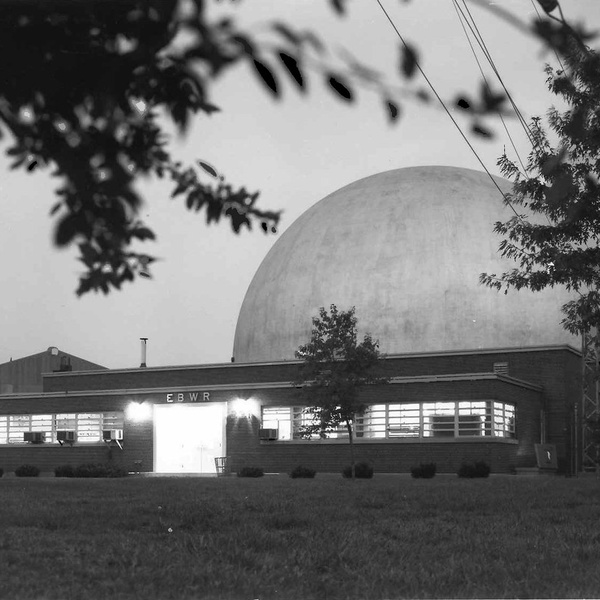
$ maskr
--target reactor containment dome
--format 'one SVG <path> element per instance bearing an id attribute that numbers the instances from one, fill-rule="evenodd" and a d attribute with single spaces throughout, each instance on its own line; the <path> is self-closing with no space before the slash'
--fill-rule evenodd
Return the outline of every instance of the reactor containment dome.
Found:
<path id="1" fill-rule="evenodd" d="M 514 214 L 503 202 L 502 195 L 486 173 L 456 167 L 424 166 L 398 169 L 367 177 L 333 192 L 301 215 L 279 238 L 261 264 L 250 285 L 241 308 L 236 329 L 233 354 L 235 362 L 268 362 L 294 359 L 295 350 L 309 340 L 313 318 L 321 308 L 334 304 L 341 310 L 355 306 L 360 338 L 367 332 L 380 341 L 380 350 L 386 354 L 396 354 L 529 347 L 561 344 L 580 345 L 577 339 L 562 328 L 561 306 L 570 298 L 563 289 L 549 289 L 534 293 L 527 290 L 499 292 L 479 284 L 480 273 L 502 273 L 516 265 L 497 254 L 501 238 L 493 232 L 494 222 L 506 220 Z M 510 191 L 510 181 L 494 178 L 501 190 Z"/>

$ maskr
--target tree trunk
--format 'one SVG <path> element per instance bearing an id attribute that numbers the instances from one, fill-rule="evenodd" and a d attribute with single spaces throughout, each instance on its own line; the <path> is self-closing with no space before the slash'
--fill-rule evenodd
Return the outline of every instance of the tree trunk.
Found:
<path id="1" fill-rule="evenodd" d="M 353 437 L 352 424 L 348 421 L 346 421 L 346 425 L 349 435 L 350 450 L 351 462 L 351 474 L 352 480 L 355 480 L 355 461 L 354 452 Z"/>

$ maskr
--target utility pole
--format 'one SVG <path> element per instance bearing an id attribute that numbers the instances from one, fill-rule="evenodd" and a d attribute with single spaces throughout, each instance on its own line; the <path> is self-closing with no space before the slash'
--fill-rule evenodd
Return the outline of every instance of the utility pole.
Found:
<path id="1" fill-rule="evenodd" d="M 576 445 L 575 449 L 576 455 L 575 467 L 577 473 L 580 466 L 582 470 L 592 470 L 598 468 L 597 443 L 597 426 L 600 421 L 600 342 L 598 329 L 593 329 L 588 332 L 584 332 L 582 338 L 582 390 L 581 411 L 575 406 L 574 416 L 575 420 L 574 426 Z M 577 431 L 581 431 L 581 456 L 579 453 Z M 579 455 L 582 459 L 582 464 L 578 464 Z"/>

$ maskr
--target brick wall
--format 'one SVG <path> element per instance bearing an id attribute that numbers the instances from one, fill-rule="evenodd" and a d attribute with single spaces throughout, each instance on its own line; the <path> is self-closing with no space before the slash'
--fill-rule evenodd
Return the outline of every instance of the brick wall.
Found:
<path id="1" fill-rule="evenodd" d="M 414 440 L 365 442 L 360 440 L 355 444 L 357 460 L 368 460 L 381 472 L 407 472 L 414 465 L 422 461 L 436 461 L 440 472 L 455 472 L 463 460 L 486 460 L 495 472 L 508 472 L 516 467 L 535 466 L 534 444 L 540 441 L 540 420 L 541 399 L 540 392 L 497 379 L 467 381 L 393 384 L 364 389 L 362 397 L 366 403 L 484 400 L 492 399 L 514 403 L 517 409 L 517 442 L 501 440 L 486 441 L 480 438 L 463 442 L 451 441 Z M 259 441 L 260 414 L 247 417 L 227 416 L 227 452 L 232 470 L 236 471 L 243 466 L 259 466 L 271 472 L 288 472 L 300 463 L 324 472 L 339 471 L 349 463 L 348 441 L 308 442 L 295 441 L 267 442 Z M 251 391 L 252 399 L 262 406 L 276 406 L 303 405 L 303 399 L 299 390 L 293 389 Z"/>
<path id="2" fill-rule="evenodd" d="M 0 446 L 0 466 L 6 475 L 12 473 L 19 465 L 30 464 L 37 466 L 44 473 L 53 473 L 55 468 L 62 465 L 70 465 L 75 467 L 82 464 L 99 463 L 109 463 L 119 466 L 123 466 L 121 451 L 117 448 L 109 447 L 105 444 L 64 446 L 43 444 L 33 445 L 22 445 Z"/>
<path id="3" fill-rule="evenodd" d="M 145 368 L 77 373 L 54 373 L 44 376 L 44 391 L 49 392 L 182 387 L 186 386 L 237 385 L 296 380 L 299 364 L 296 360 L 281 363 L 259 364 L 246 364 L 228 363 L 217 365 Z M 404 377 L 422 375 L 437 375 L 463 373 L 491 373 L 495 362 L 509 362 L 509 375 L 539 385 L 554 387 L 560 377 L 556 367 L 562 372 L 563 366 L 572 364 L 572 358 L 578 359 L 577 355 L 565 346 L 538 350 L 533 349 L 498 352 L 453 353 L 392 356 L 381 362 L 382 374 Z"/>
<path id="4" fill-rule="evenodd" d="M 494 441 L 371 443 L 357 444 L 357 457 L 377 463 L 376 468 L 383 471 L 405 471 L 421 460 L 436 460 L 441 470 L 454 471 L 463 459 L 490 459 L 494 471 L 505 471 L 511 466 L 532 466 L 536 463 L 532 445 L 540 441 L 540 408 L 545 408 L 547 427 L 547 442 L 556 444 L 562 466 L 570 460 L 570 418 L 573 403 L 580 397 L 580 356 L 565 347 L 540 350 L 466 354 L 448 354 L 392 357 L 383 362 L 383 369 L 388 375 L 397 377 L 434 376 L 470 373 L 489 374 L 478 379 L 393 384 L 364 389 L 363 396 L 366 403 L 375 403 L 468 400 L 497 400 L 516 403 L 518 444 Z M 296 378 L 298 364 L 292 362 L 273 365 L 219 365 L 50 375 L 45 380 L 47 390 L 71 389 L 62 396 L 0 396 L 0 414 L 14 414 L 124 410 L 130 401 L 165 402 L 164 392 L 137 393 L 132 390 L 159 389 L 175 392 L 184 386 L 209 391 L 211 401 L 230 401 L 236 397 L 253 398 L 258 406 L 305 404 L 298 389 L 288 387 L 228 390 L 224 388 L 212 390 L 210 386 L 241 386 L 245 384 L 256 386 L 266 382 L 289 382 Z M 348 461 L 346 444 L 293 444 L 260 442 L 258 438 L 260 413 L 250 417 L 240 417 L 230 414 L 227 419 L 227 451 L 233 468 L 253 464 L 271 471 L 286 472 L 301 462 L 312 462 L 321 471 L 339 471 Z M 99 462 L 107 448 L 76 445 L 72 448 L 45 445 L 40 447 L 30 446 L 0 447 L 0 467 L 23 463 L 30 455 L 43 462 L 51 471 L 69 451 L 77 462 Z M 141 461 L 143 471 L 153 471 L 153 427 L 151 420 L 138 423 L 126 421 L 124 451 L 113 450 L 113 454 L 128 470 L 137 470 L 136 462 Z M 531 382 L 539 386 L 537 390 L 502 376 L 490 377 L 494 362 L 508 362 L 510 377 Z M 103 394 L 102 390 L 129 389 L 133 391 L 112 395 Z M 79 396 L 78 389 L 87 393 Z"/>
<path id="5" fill-rule="evenodd" d="M 517 465 L 516 444 L 492 442 L 488 443 L 482 442 L 471 443 L 449 442 L 447 443 L 415 443 L 371 444 L 363 443 L 355 445 L 355 457 L 358 462 L 365 461 L 372 465 L 377 473 L 409 472 L 411 467 L 423 462 L 436 462 L 438 472 L 456 473 L 462 461 L 485 460 L 491 467 L 494 473 L 508 473 Z M 230 460 L 233 472 L 244 466 L 259 466 L 264 468 L 266 472 L 290 472 L 294 467 L 301 465 L 313 468 L 320 472 L 341 472 L 343 468 L 350 464 L 350 451 L 348 441 L 344 443 L 329 444 L 326 449 L 320 444 L 288 444 L 272 442 L 261 442 L 258 448 L 240 454 L 234 453 Z"/>

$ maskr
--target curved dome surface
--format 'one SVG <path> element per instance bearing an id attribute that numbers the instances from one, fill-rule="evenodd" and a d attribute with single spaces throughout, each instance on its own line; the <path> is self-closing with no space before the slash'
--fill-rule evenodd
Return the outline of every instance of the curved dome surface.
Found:
<path id="1" fill-rule="evenodd" d="M 463 168 L 428 166 L 393 170 L 361 179 L 332 193 L 306 211 L 285 231 L 264 259 L 250 285 L 240 311 L 235 336 L 233 355 L 236 362 L 261 362 L 293 359 L 296 348 L 309 340 L 313 316 L 317 316 L 319 307 L 336 304 L 340 310 L 355 306 L 360 338 L 366 331 L 380 341 L 380 350 L 387 354 L 521 347 L 568 343 L 577 347 L 580 342 L 561 328 L 561 305 L 569 299 L 564 290 L 550 289 L 535 293 L 525 290 L 500 293 L 478 283 L 481 272 L 501 273 L 515 265 L 498 256 L 499 236 L 493 233 L 493 224 L 513 215 L 487 174 Z M 511 182 L 495 177 L 499 186 L 508 192 Z"/>

